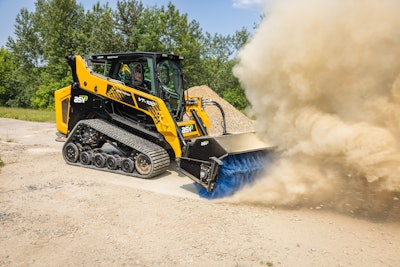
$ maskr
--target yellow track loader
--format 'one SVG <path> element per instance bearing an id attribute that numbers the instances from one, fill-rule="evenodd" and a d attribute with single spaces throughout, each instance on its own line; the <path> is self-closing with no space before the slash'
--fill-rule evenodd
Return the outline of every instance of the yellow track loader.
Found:
<path id="1" fill-rule="evenodd" d="M 99 54 L 86 58 L 78 55 L 67 56 L 67 61 L 72 69 L 73 84 L 55 91 L 56 125 L 58 132 L 66 137 L 62 152 L 65 161 L 69 164 L 143 178 L 150 178 L 165 172 L 170 165 L 171 160 L 177 160 L 177 169 L 195 181 L 201 196 L 207 198 L 218 198 L 233 194 L 245 184 L 252 182 L 263 168 L 265 158 L 270 147 L 260 141 L 254 133 L 227 134 L 224 118 L 223 135 L 215 137 L 209 135 L 210 120 L 203 108 L 208 105 L 216 105 L 225 114 L 219 104 L 205 98 L 188 96 L 184 88 L 184 76 L 181 69 L 182 57 L 168 54 L 144 52 L 131 52 L 129 53 Z"/>

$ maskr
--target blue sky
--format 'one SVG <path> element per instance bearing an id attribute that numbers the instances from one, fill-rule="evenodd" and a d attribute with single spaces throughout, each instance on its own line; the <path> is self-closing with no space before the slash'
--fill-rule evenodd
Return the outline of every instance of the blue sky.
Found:
<path id="1" fill-rule="evenodd" d="M 255 23 L 259 22 L 265 0 L 141 0 L 145 6 L 165 6 L 170 2 L 176 6 L 182 13 L 187 13 L 189 20 L 195 20 L 199 22 L 202 29 L 211 33 L 232 34 L 236 31 L 244 27 L 251 31 Z M 34 6 L 35 0 L 0 0 L 0 47 L 5 45 L 9 36 L 13 36 L 15 20 L 21 8 L 26 8 L 30 11 L 34 11 Z M 99 0 L 77 0 L 78 3 L 82 3 L 87 11 Z M 110 6 L 114 9 L 116 5 L 117 0 L 110 0 L 106 1 L 100 1 L 102 4 L 108 2 Z"/>

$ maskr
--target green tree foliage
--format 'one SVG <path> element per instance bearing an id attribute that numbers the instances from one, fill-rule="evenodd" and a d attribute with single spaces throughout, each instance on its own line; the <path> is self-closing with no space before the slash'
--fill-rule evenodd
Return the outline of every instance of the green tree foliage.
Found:
<path id="1" fill-rule="evenodd" d="M 135 0 L 123 0 L 117 2 L 117 10 L 114 14 L 116 23 L 115 27 L 121 35 L 123 39 L 125 51 L 134 51 L 138 50 L 139 45 L 140 41 L 140 36 L 141 30 L 139 26 L 144 11 L 144 7 L 141 1 Z"/>
<path id="2" fill-rule="evenodd" d="M 250 36 L 250 33 L 244 28 L 239 31 L 236 31 L 233 36 L 229 35 L 225 36 L 218 34 L 211 35 L 210 33 L 206 33 L 203 46 L 207 49 L 201 54 L 203 55 L 201 63 L 202 69 L 202 81 L 203 81 L 212 88 L 225 99 L 240 110 L 244 111 L 249 103 L 237 79 L 232 75 L 232 69 L 235 63 L 235 56 L 237 52 L 246 42 Z"/>
<path id="3" fill-rule="evenodd" d="M 147 8 L 144 8 L 142 3 L 138 1 L 128 1 L 124 0 L 117 2 L 117 9 L 114 15 L 118 36 L 111 39 L 117 40 L 119 35 L 122 38 L 120 51 L 156 51 L 177 54 L 185 57 L 185 63 L 183 68 L 190 80 L 190 85 L 198 84 L 199 79 L 196 70 L 200 63 L 202 31 L 197 21 L 189 21 L 186 14 L 182 14 L 171 3 L 166 7 L 163 6 L 159 8 L 155 6 Z M 110 48 L 107 52 L 114 51 Z"/>
<path id="4" fill-rule="evenodd" d="M 84 52 L 88 38 L 81 32 L 84 27 L 84 9 L 82 5 L 77 5 L 76 0 L 37 0 L 36 5 L 36 10 L 34 14 L 34 18 L 40 37 L 40 41 L 43 51 L 43 58 L 46 64 L 47 72 L 51 73 L 55 79 L 62 79 L 68 71 L 68 67 L 65 63 L 64 55 L 75 53 L 79 54 Z"/>
<path id="5" fill-rule="evenodd" d="M 34 20 L 34 14 L 29 12 L 26 8 L 22 8 L 17 16 L 14 31 L 14 33 L 16 36 L 15 40 L 11 38 L 8 38 L 7 46 L 11 49 L 13 53 L 14 59 L 18 65 L 29 68 L 39 67 L 43 52 L 38 31 L 37 23 Z"/>
<path id="6" fill-rule="evenodd" d="M 126 51 L 154 51 L 182 55 L 185 59 L 183 66 L 189 86 L 204 84 L 208 85 L 238 108 L 244 109 L 248 103 L 238 82 L 232 73 L 235 54 L 250 36 L 249 32 L 244 28 L 231 36 L 204 33 L 197 21 L 188 19 L 188 14 L 182 14 L 171 2 L 166 6 L 145 7 L 141 0 L 119 0 L 114 10 L 107 4 L 96 3 L 87 11 L 75 0 L 36 0 L 33 13 L 22 8 L 16 19 L 15 26 L 15 38 L 9 38 L 6 49 L 0 50 L 0 97 L 0 105 L 31 107 L 50 110 L 54 105 L 53 92 L 71 83 L 70 70 L 65 61 L 65 56 L 71 54 L 80 54 L 86 56 L 96 53 L 108 53 Z"/>
<path id="7" fill-rule="evenodd" d="M 0 47 L 0 105 L 2 106 L 6 105 L 10 94 L 9 89 L 10 91 L 10 87 L 9 84 L 11 79 L 12 79 L 11 75 L 14 68 L 12 57 L 12 55 L 9 51 L 2 47 L 1 49 Z"/>
<path id="8" fill-rule="evenodd" d="M 40 109 L 54 109 L 54 100 L 53 96 L 54 90 L 62 88 L 67 84 L 71 83 L 71 78 L 67 76 L 59 80 L 55 79 L 54 78 L 51 73 L 46 72 L 42 72 L 40 79 L 47 82 L 41 84 L 37 90 L 34 93 L 31 98 L 31 103 L 32 107 Z"/>
<path id="9" fill-rule="evenodd" d="M 42 70 L 39 74 L 40 82 L 31 96 L 30 101 L 30 105 L 35 108 L 51 108 L 54 102 L 53 98 L 54 92 L 57 88 L 52 85 L 58 85 L 60 81 L 68 80 L 69 67 L 65 62 L 65 55 L 74 53 L 81 54 L 84 52 L 89 38 L 83 32 L 85 24 L 85 15 L 83 6 L 77 4 L 75 0 L 37 0 L 35 5 L 36 9 L 33 16 L 39 37 L 41 48 L 43 52 Z"/>
<path id="10" fill-rule="evenodd" d="M 5 98 L 7 106 L 16 107 L 30 107 L 30 99 L 32 95 L 39 86 L 39 82 L 38 75 L 41 71 L 41 64 L 43 51 L 42 51 L 40 43 L 40 37 L 37 31 L 37 27 L 34 20 L 33 13 L 29 13 L 27 9 L 21 9 L 19 14 L 17 15 L 15 28 L 14 32 L 16 37 L 16 40 L 9 38 L 6 46 L 10 49 L 12 56 L 12 69 L 9 75 L 10 79 L 7 82 L 8 86 L 7 90 L 7 95 Z"/>
<path id="11" fill-rule="evenodd" d="M 84 54 L 88 55 L 96 53 L 106 53 L 122 51 L 123 49 L 123 43 L 124 41 L 123 36 L 116 31 L 115 26 L 113 10 L 106 4 L 101 6 L 99 2 L 94 5 L 92 9 L 86 13 L 85 20 L 84 28 L 82 32 L 86 36 L 87 40 L 86 47 Z"/>
<path id="12" fill-rule="evenodd" d="M 223 86 L 227 86 L 222 89 L 221 95 L 225 99 L 238 109 L 244 112 L 249 103 L 242 88 L 241 87 L 237 78 L 233 76 L 232 71 L 233 66 L 234 67 L 235 63 L 235 59 L 231 59 L 224 64 L 225 74 L 226 80 Z M 244 46 L 250 37 L 250 34 L 245 27 L 240 30 L 235 32 L 235 33 L 231 38 L 231 48 L 234 51 L 239 51 L 242 46 Z"/>
<path id="13" fill-rule="evenodd" d="M 161 30 L 157 39 L 159 47 L 165 52 L 179 55 L 185 57 L 185 62 L 183 69 L 187 76 L 189 82 L 189 86 L 195 85 L 199 80 L 197 72 L 199 68 L 200 62 L 201 46 L 200 39 L 202 35 L 202 31 L 199 25 L 196 21 L 189 21 L 186 14 L 180 14 L 179 10 L 176 9 L 170 2 L 166 8 L 164 7 L 158 8 L 153 8 L 153 13 L 155 14 L 154 21 L 158 25 Z"/>

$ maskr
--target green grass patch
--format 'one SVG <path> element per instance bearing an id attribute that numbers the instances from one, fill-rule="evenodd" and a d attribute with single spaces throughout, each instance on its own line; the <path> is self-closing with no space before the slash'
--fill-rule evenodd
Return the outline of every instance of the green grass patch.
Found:
<path id="1" fill-rule="evenodd" d="M 0 167 L 3 167 L 4 165 L 4 163 L 2 159 L 1 158 L 0 156 Z"/>
<path id="2" fill-rule="evenodd" d="M 38 110 L 32 109 L 16 108 L 4 107 L 0 107 L 0 117 L 5 118 L 17 119 L 22 120 L 40 122 L 55 122 L 55 111 L 47 110 Z"/>

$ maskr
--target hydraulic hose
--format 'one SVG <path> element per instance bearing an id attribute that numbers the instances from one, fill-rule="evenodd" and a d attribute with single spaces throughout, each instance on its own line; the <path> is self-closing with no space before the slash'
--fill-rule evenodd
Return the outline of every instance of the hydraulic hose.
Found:
<path id="1" fill-rule="evenodd" d="M 225 113 L 222 107 L 218 102 L 208 99 L 203 99 L 203 105 L 206 106 L 213 105 L 217 107 L 220 111 L 222 116 L 222 121 L 223 135 L 226 135 L 227 133 L 226 122 Z"/>

